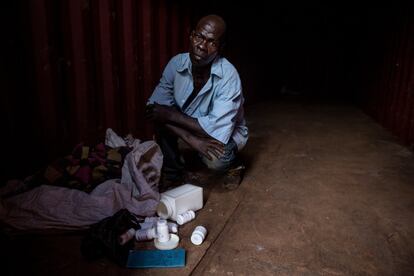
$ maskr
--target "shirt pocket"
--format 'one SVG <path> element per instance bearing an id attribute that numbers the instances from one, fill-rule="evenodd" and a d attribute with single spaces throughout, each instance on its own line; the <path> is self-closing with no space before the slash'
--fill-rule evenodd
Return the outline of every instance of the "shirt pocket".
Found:
<path id="1" fill-rule="evenodd" d="M 199 116 L 207 116 L 210 112 L 212 108 L 213 103 L 211 99 L 212 99 L 212 95 L 211 94 L 209 95 L 204 95 L 206 96 L 202 98 L 197 109 L 198 111 Z"/>

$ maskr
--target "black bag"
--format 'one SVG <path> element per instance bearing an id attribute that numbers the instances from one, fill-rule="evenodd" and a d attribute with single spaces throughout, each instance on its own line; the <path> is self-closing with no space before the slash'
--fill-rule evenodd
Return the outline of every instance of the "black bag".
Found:
<path id="1" fill-rule="evenodd" d="M 139 222 L 143 220 L 142 218 L 138 218 L 126 209 L 122 209 L 110 217 L 106 218 L 91 226 L 87 234 L 82 240 L 81 249 L 82 255 L 89 260 L 95 260 L 105 256 L 113 260 L 123 267 L 126 263 L 129 251 L 134 246 L 134 238 L 122 246 L 119 242 L 119 236 L 132 228 L 136 230 L 140 228 Z"/>

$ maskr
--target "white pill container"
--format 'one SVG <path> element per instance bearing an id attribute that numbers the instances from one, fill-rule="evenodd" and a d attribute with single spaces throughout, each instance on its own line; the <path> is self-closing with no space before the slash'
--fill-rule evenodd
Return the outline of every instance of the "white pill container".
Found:
<path id="1" fill-rule="evenodd" d="M 191 242 L 196 245 L 198 245 L 202 244 L 207 234 L 207 229 L 203 226 L 197 226 L 192 233 L 191 238 Z"/>

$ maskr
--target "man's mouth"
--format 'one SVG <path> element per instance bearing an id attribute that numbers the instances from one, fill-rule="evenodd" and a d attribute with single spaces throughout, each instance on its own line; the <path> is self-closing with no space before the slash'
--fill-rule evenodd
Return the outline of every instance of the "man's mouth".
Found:
<path id="1" fill-rule="evenodd" d="M 200 53 L 194 52 L 193 53 L 194 58 L 199 59 L 204 59 L 204 54 Z"/>
<path id="2" fill-rule="evenodd" d="M 196 60 L 201 60 L 204 58 L 202 56 L 195 54 L 193 54 L 193 55 Z"/>

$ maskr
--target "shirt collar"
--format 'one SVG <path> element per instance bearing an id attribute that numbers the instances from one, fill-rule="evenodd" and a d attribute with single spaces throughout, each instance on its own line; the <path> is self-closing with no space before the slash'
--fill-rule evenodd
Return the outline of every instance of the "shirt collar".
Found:
<path id="1" fill-rule="evenodd" d="M 221 78 L 223 77 L 222 58 L 219 56 L 217 56 L 213 62 L 211 70 L 211 74 L 213 75 L 213 74 Z M 192 65 L 191 60 L 189 56 L 189 54 L 187 54 L 185 59 L 184 59 L 182 63 L 177 69 L 178 72 L 183 72 L 186 70 L 191 73 L 191 67 Z"/>

